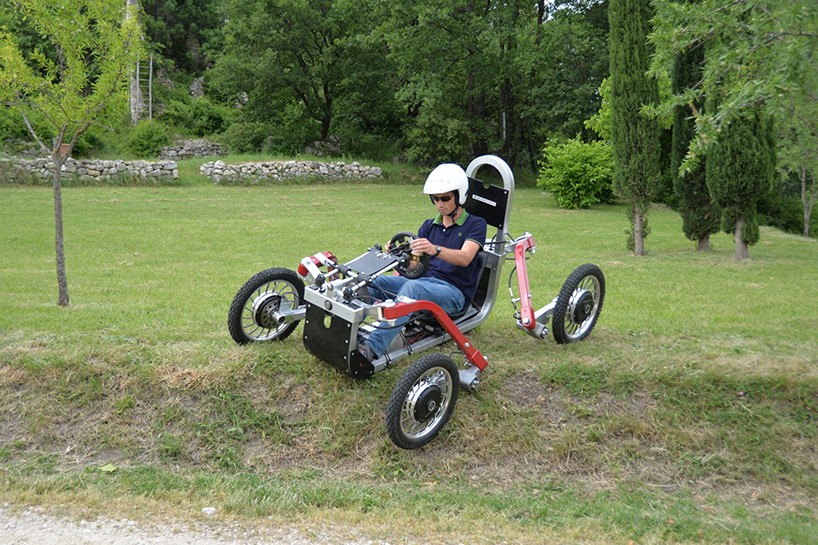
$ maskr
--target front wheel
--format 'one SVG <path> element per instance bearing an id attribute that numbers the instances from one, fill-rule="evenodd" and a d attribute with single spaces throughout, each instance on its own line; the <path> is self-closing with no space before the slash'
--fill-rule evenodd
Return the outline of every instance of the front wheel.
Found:
<path id="1" fill-rule="evenodd" d="M 574 270 L 564 283 L 557 299 L 552 319 L 553 335 L 558 344 L 581 341 L 590 334 L 595 325 L 603 306 L 605 291 L 605 280 L 601 271 L 597 266 L 590 264 L 585 264 Z"/>
<path id="2" fill-rule="evenodd" d="M 278 312 L 296 309 L 304 298 L 304 283 L 294 271 L 284 268 L 269 268 L 250 278 L 239 290 L 230 307 L 228 315 L 228 326 L 231 337 L 238 344 L 247 344 L 251 342 L 282 340 L 289 336 L 297 326 L 299 322 L 279 323 Z"/>
<path id="3" fill-rule="evenodd" d="M 452 359 L 444 354 L 431 354 L 418 360 L 409 367 L 393 390 L 386 411 L 386 426 L 388 435 L 395 445 L 404 449 L 417 449 L 434 439 L 451 417 L 458 397 L 459 375 L 457 367 Z"/>

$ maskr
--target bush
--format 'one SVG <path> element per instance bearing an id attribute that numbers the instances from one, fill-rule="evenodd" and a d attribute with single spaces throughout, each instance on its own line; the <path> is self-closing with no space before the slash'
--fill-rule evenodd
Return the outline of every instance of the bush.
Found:
<path id="1" fill-rule="evenodd" d="M 203 97 L 189 101 L 172 100 L 161 116 L 162 121 L 181 130 L 200 137 L 219 133 L 225 130 L 229 124 L 231 113 L 229 108 L 215 104 Z"/>
<path id="2" fill-rule="evenodd" d="M 170 134 L 164 125 L 158 122 L 150 120 L 141 121 L 132 129 L 128 135 L 126 146 L 129 152 L 133 153 L 135 156 L 144 158 L 157 156 L 163 147 L 169 145 L 171 141 Z"/>
<path id="3" fill-rule="evenodd" d="M 791 182 L 787 184 L 780 184 L 774 187 L 770 193 L 761 198 L 758 204 L 758 222 L 763 225 L 774 227 L 786 232 L 803 235 L 803 211 L 799 188 Z M 812 212 L 810 234 L 815 236 L 818 219 L 818 213 Z"/>
<path id="4" fill-rule="evenodd" d="M 544 160 L 540 166 L 540 172 L 537 182 L 538 186 L 551 192 L 560 207 L 572 209 L 588 208 L 594 204 L 613 202 L 612 180 L 613 166 L 612 151 L 610 145 L 604 142 L 583 143 L 578 137 L 570 140 L 549 140 L 544 147 Z"/>
<path id="5" fill-rule="evenodd" d="M 231 153 L 239 154 L 244 153 L 254 153 L 264 151 L 265 144 L 271 137 L 272 130 L 268 125 L 256 122 L 241 122 L 230 125 L 227 129 L 221 136 L 220 140 L 225 144 Z"/>

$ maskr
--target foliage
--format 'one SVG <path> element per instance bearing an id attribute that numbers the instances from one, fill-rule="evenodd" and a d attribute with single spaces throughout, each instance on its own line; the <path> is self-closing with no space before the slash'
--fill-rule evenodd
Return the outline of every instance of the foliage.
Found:
<path id="1" fill-rule="evenodd" d="M 127 150 L 138 157 L 147 158 L 153 158 L 157 156 L 163 147 L 169 145 L 172 139 L 168 130 L 161 122 L 150 120 L 142 120 L 129 131 L 127 139 Z"/>
<path id="2" fill-rule="evenodd" d="M 0 82 L 3 98 L 10 103 L 15 111 L 25 114 L 38 111 L 50 126 L 40 140 L 58 139 L 47 147 L 52 150 L 66 138 L 72 145 L 92 124 L 118 117 L 123 111 L 126 76 L 138 50 L 138 26 L 134 17 L 125 18 L 124 6 L 120 1 L 90 2 L 84 0 L 56 3 L 39 0 L 19 0 L 14 3 L 20 8 L 22 15 L 40 35 L 45 37 L 50 47 L 47 51 L 38 47 L 24 55 L 16 36 L 3 32 L 0 37 L 2 41 Z M 51 57 L 54 50 L 59 51 L 59 57 Z"/>
<path id="3" fill-rule="evenodd" d="M 758 224 L 774 227 L 786 232 L 807 236 L 811 233 L 818 233 L 815 228 L 818 221 L 818 215 L 811 215 L 807 227 L 807 233 L 805 234 L 804 223 L 805 219 L 801 199 L 801 181 L 796 173 L 783 173 L 773 179 L 772 190 L 761 197 L 758 203 Z"/>
<path id="4" fill-rule="evenodd" d="M 796 177 L 800 185 L 800 200 L 802 214 L 801 231 L 804 236 L 809 236 L 815 203 L 818 198 L 818 100 L 814 95 L 814 90 L 818 88 L 818 71 L 811 71 L 802 75 L 804 84 L 799 91 L 790 94 L 785 108 L 778 118 L 778 167 L 784 177 Z"/>
<path id="5" fill-rule="evenodd" d="M 519 2 L 477 4 L 464 0 L 447 4 L 426 0 L 409 5 L 379 0 L 327 0 L 311 3 L 288 0 L 224 3 L 224 44 L 213 68 L 207 74 L 209 94 L 226 104 L 242 104 L 242 122 L 270 124 L 286 139 L 303 139 L 294 146 L 333 135 L 339 137 L 345 150 L 385 156 L 402 151 L 426 164 L 449 160 L 464 162 L 486 152 L 498 153 L 512 162 L 534 162 L 547 136 L 583 132 L 582 121 L 598 107 L 597 87 L 607 72 L 606 2 L 529 3 Z M 297 104 L 303 117 L 289 115 Z M 571 57 L 571 64 L 556 60 Z"/>
<path id="6" fill-rule="evenodd" d="M 707 186 L 714 201 L 723 210 L 722 227 L 726 232 L 736 232 L 737 259 L 747 258 L 746 251 L 739 249 L 741 244 L 748 245 L 755 244 L 759 239 L 757 208 L 759 200 L 770 190 L 776 166 L 773 122 L 761 113 L 737 119 L 722 127 L 722 133 L 718 141 L 711 146 L 706 165 Z"/>
<path id="7" fill-rule="evenodd" d="M 209 77 L 209 85 L 219 95 L 231 101 L 247 96 L 246 106 L 252 113 L 252 121 L 275 122 L 281 120 L 283 112 L 294 103 L 299 104 L 305 116 L 319 124 L 315 136 L 325 140 L 329 135 L 333 117 L 335 100 L 351 85 L 364 82 L 359 79 L 371 69 L 367 64 L 356 64 L 356 52 L 368 45 L 359 38 L 372 32 L 367 23 L 367 13 L 351 0 L 321 0 L 317 2 L 305 2 L 297 0 L 249 1 L 230 0 L 223 8 L 227 18 L 225 29 L 225 47 Z M 364 77 L 366 81 L 377 84 L 379 78 Z M 376 64 L 371 70 L 380 70 Z M 249 41 L 246 36 L 255 36 Z"/>
<path id="8" fill-rule="evenodd" d="M 611 136 L 613 147 L 614 168 L 613 181 L 615 192 L 628 203 L 631 226 L 629 233 L 628 247 L 640 255 L 644 253 L 644 240 L 649 232 L 647 225 L 647 212 L 655 194 L 660 174 L 660 162 L 659 127 L 656 121 L 643 114 L 644 107 L 658 102 L 658 85 L 655 79 L 645 76 L 651 58 L 646 36 L 650 29 L 651 8 L 649 0 L 612 0 L 609 7 L 610 35 L 610 55 L 612 127 Z"/>
<path id="9" fill-rule="evenodd" d="M 272 132 L 272 128 L 268 125 L 256 122 L 238 122 L 230 125 L 224 133 L 222 133 L 220 140 L 231 152 L 235 154 L 261 152 L 266 142 Z"/>
<path id="10" fill-rule="evenodd" d="M 707 187 L 704 158 L 695 166 L 685 171 L 680 168 L 695 137 L 695 123 L 691 109 L 701 112 L 704 108 L 703 102 L 699 101 L 690 105 L 677 105 L 673 111 L 673 125 L 670 170 L 670 175 L 673 180 L 673 187 L 679 203 L 679 211 L 682 218 L 682 229 L 686 237 L 690 240 L 696 241 L 700 250 L 709 250 L 709 237 L 721 228 L 721 212 L 713 202 Z M 698 83 L 704 63 L 704 46 L 694 46 L 677 54 L 671 76 L 673 93 L 677 93 Z"/>
<path id="11" fill-rule="evenodd" d="M 517 69 L 510 77 L 515 88 L 522 83 L 519 108 L 531 129 L 538 144 L 555 135 L 570 137 L 581 133 L 586 140 L 590 137 L 584 120 L 593 116 L 605 99 L 601 91 L 609 72 L 608 43 L 608 1 L 603 2 L 567 3 L 553 7 L 553 15 L 539 25 L 525 24 L 518 31 L 520 44 L 515 57 L 508 59 Z"/>
<path id="12" fill-rule="evenodd" d="M 537 185 L 551 193 L 560 207 L 571 209 L 588 208 L 595 204 L 613 202 L 612 183 L 613 166 L 610 143 L 602 142 L 583 143 L 578 137 L 570 140 L 556 139 L 549 140 L 543 151 L 544 159 L 541 164 Z"/>
<path id="13" fill-rule="evenodd" d="M 680 2 L 673 0 L 659 0 L 655 2 L 657 12 L 650 41 L 656 46 L 651 68 L 654 74 L 670 70 L 676 55 L 693 47 L 706 46 L 706 59 L 700 81 L 677 92 L 662 104 L 661 109 L 669 110 L 678 105 L 696 104 L 717 92 L 722 97 L 713 109 L 695 111 L 696 134 L 682 168 L 691 168 L 693 162 L 704 156 L 708 146 L 718 140 L 721 128 L 737 118 L 761 108 L 774 118 L 783 111 L 792 93 L 806 93 L 814 103 L 818 98 L 804 79 L 804 74 L 814 74 L 818 68 L 818 5 L 812 0 L 750 0 L 739 2 L 726 2 L 722 0 L 700 0 L 696 2 Z"/>
<path id="14" fill-rule="evenodd" d="M 231 115 L 231 110 L 224 106 L 215 104 L 206 97 L 202 97 L 184 101 L 172 100 L 158 118 L 164 122 L 183 132 L 197 136 L 204 136 L 221 132 L 227 128 Z"/>
<path id="15" fill-rule="evenodd" d="M 611 141 L 611 131 L 612 115 L 610 101 L 611 89 L 610 78 L 605 78 L 600 85 L 598 91 L 601 98 L 600 108 L 597 112 L 584 122 L 585 127 L 598 135 L 603 141 Z"/>
<path id="16" fill-rule="evenodd" d="M 206 47 L 207 39 L 215 39 L 217 30 L 221 28 L 223 22 L 218 13 L 218 2 L 214 0 L 139 0 L 145 15 L 144 23 L 147 36 L 152 45 L 160 49 L 161 55 L 172 62 L 177 69 L 189 73 L 200 73 L 206 68 L 208 61 Z"/>

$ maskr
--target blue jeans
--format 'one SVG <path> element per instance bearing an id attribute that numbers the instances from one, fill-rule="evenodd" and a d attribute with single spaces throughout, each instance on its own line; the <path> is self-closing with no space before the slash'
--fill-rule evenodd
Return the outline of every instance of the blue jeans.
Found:
<path id="1" fill-rule="evenodd" d="M 433 302 L 440 306 L 448 314 L 455 314 L 465 306 L 465 297 L 459 289 L 445 281 L 429 277 L 424 277 L 412 280 L 402 276 L 380 276 L 375 279 L 369 288 L 370 294 L 374 299 L 393 299 L 399 295 L 418 300 L 425 300 Z M 379 358 L 385 351 L 404 324 L 410 320 L 410 316 L 405 316 L 396 320 L 394 326 L 383 324 L 372 332 L 368 339 L 367 344 Z"/>

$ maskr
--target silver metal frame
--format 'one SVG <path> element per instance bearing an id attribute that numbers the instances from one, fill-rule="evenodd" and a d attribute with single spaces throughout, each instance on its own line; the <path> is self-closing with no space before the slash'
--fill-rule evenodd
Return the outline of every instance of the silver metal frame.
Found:
<path id="1" fill-rule="evenodd" d="M 475 159 L 466 167 L 466 174 L 471 178 L 478 178 L 478 172 L 482 169 L 488 167 L 494 168 L 503 180 L 503 189 L 508 192 L 503 224 L 491 238 L 487 238 L 483 251 L 486 255 L 486 266 L 489 274 L 487 290 L 483 303 L 479 309 L 471 309 L 455 322 L 462 333 L 466 333 L 477 327 L 487 319 L 497 299 L 501 270 L 508 248 L 506 244 L 508 237 L 507 227 L 509 223 L 514 187 L 514 176 L 508 164 L 500 158 L 492 155 L 485 155 Z M 307 304 L 317 306 L 349 323 L 350 329 L 347 358 L 352 359 L 352 351 L 357 350 L 357 334 L 359 330 L 365 334 L 373 330 L 366 320 L 383 320 L 381 308 L 394 303 L 390 301 L 373 305 L 354 299 L 345 302 L 344 291 L 346 287 L 356 288 L 358 281 L 354 278 L 342 278 L 326 283 L 320 287 L 315 285 L 305 286 L 305 300 Z M 416 352 L 420 352 L 448 341 L 451 337 L 447 334 L 428 336 L 408 346 L 403 343 L 400 335 L 396 337 L 395 343 L 387 350 L 387 354 L 371 362 L 373 367 L 373 372 L 381 371 L 393 362 Z M 283 320 L 301 319 L 304 315 L 294 310 L 289 316 L 280 315 Z M 479 381 L 478 375 L 470 376 L 468 383 L 476 385 Z"/>

